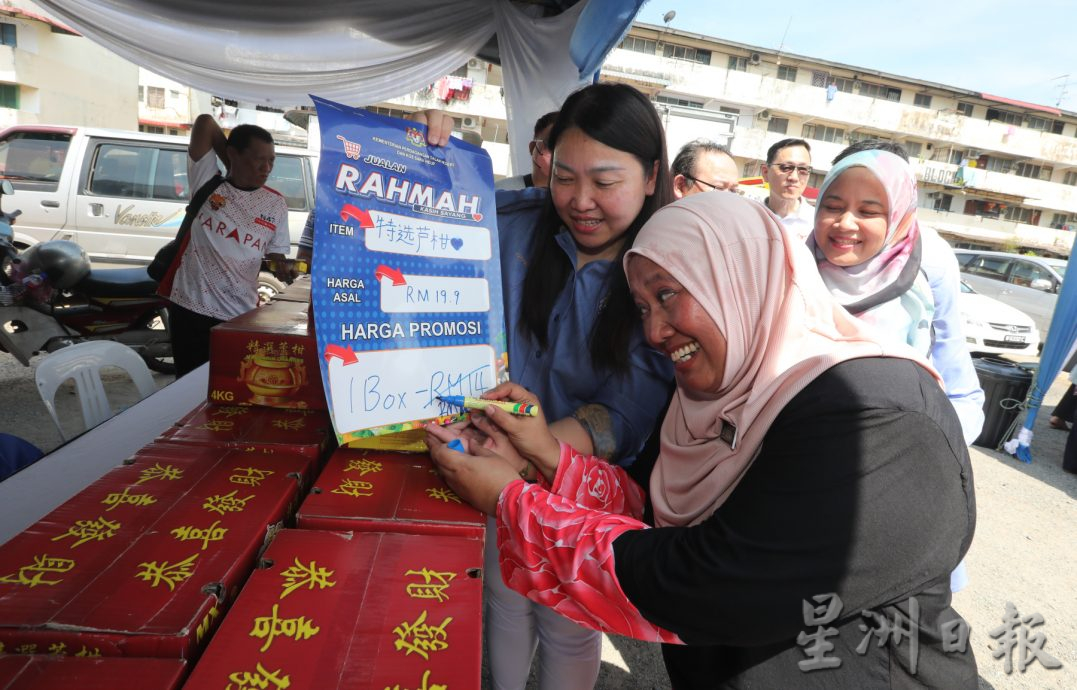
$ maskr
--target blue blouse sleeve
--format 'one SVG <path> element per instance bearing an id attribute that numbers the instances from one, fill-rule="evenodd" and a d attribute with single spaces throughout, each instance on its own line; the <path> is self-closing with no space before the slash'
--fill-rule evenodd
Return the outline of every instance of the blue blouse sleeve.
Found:
<path id="1" fill-rule="evenodd" d="M 966 445 L 971 444 L 979 435 L 984 422 L 983 402 L 985 398 L 961 329 L 962 320 L 957 303 L 957 295 L 960 291 L 959 267 L 953 252 L 942 239 L 932 233 L 925 232 L 923 268 L 928 278 L 935 303 L 935 310 L 932 324 L 934 333 L 930 356 L 931 363 L 942 377 L 946 393 L 959 417 Z"/>
<path id="2" fill-rule="evenodd" d="M 593 402 L 602 405 L 609 411 L 616 443 L 617 451 L 614 461 L 625 468 L 632 464 L 648 439 L 656 423 L 660 423 L 674 384 L 672 362 L 640 340 L 633 348 L 630 354 L 630 370 L 626 375 L 612 376 Z"/>

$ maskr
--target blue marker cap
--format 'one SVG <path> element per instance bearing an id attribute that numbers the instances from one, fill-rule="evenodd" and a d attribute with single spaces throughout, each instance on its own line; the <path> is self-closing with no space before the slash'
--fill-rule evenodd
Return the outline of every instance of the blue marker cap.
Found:
<path id="1" fill-rule="evenodd" d="M 466 452 L 462 442 L 459 438 L 455 438 L 447 444 L 449 448 L 455 451 L 462 453 Z"/>

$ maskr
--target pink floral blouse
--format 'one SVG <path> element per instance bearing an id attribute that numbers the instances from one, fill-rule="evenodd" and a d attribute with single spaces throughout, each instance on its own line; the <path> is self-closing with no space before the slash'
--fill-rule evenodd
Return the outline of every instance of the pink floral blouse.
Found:
<path id="1" fill-rule="evenodd" d="M 566 444 L 561 444 L 560 463 L 552 486 L 514 481 L 501 494 L 497 510 L 497 538 L 502 578 L 511 589 L 586 627 L 648 641 L 682 643 L 678 636 L 647 621 L 625 595 L 617 581 L 612 543 L 625 531 L 649 528 L 641 522 L 644 500 L 643 490 L 620 468 L 598 458 L 582 455 Z"/>

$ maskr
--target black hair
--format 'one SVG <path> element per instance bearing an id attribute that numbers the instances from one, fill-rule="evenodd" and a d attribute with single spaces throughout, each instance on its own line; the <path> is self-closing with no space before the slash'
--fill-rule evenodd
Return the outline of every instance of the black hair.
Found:
<path id="1" fill-rule="evenodd" d="M 778 152 L 783 149 L 797 146 L 804 147 L 810 154 L 811 150 L 810 146 L 806 140 L 794 138 L 787 138 L 777 142 L 768 149 L 766 161 L 768 165 L 772 164 Z"/>
<path id="2" fill-rule="evenodd" d="M 656 169 L 655 192 L 645 198 L 642 208 L 623 236 L 623 244 L 606 281 L 606 287 L 589 338 L 589 351 L 593 367 L 620 373 L 628 370 L 630 339 L 639 322 L 637 309 L 629 291 L 626 277 L 620 263 L 642 226 L 656 210 L 671 202 L 673 198 L 663 126 L 653 105 L 642 93 L 628 85 L 615 83 L 600 83 L 585 87 L 570 95 L 559 112 L 549 136 L 549 147 L 556 153 L 557 143 L 566 131 L 576 127 L 587 136 L 607 146 L 630 154 L 638 160 L 646 178 Z M 544 348 L 548 346 L 550 318 L 556 300 L 571 278 L 573 264 L 555 239 L 563 225 L 550 194 L 547 199 L 531 248 L 522 294 L 520 328 Z"/>
<path id="3" fill-rule="evenodd" d="M 832 165 L 836 164 L 843 159 L 857 152 L 868 150 L 881 150 L 890 152 L 902 158 L 906 162 L 910 161 L 906 150 L 901 144 L 881 139 L 869 139 L 867 140 L 862 140 L 850 145 L 840 152 L 831 162 Z"/>
<path id="4" fill-rule="evenodd" d="M 269 131 L 259 126 L 251 124 L 241 124 L 234 128 L 230 133 L 227 139 L 227 146 L 234 148 L 238 151 L 243 152 L 249 147 L 252 139 L 257 139 L 271 145 L 275 144 L 273 138 Z"/>
<path id="5" fill-rule="evenodd" d="M 707 139 L 696 139 L 685 144 L 675 157 L 671 165 L 672 176 L 681 175 L 688 177 L 694 177 L 696 164 L 700 156 L 707 153 L 719 153 L 734 158 L 728 148 Z"/>
<path id="6" fill-rule="evenodd" d="M 540 133 L 551 126 L 558 116 L 558 111 L 553 111 L 543 115 L 535 121 L 533 133 L 533 137 L 537 138 Z"/>

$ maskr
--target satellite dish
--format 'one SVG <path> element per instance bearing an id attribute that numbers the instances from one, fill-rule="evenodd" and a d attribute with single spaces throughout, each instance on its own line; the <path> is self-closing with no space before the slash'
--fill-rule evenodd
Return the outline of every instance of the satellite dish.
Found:
<path id="1" fill-rule="evenodd" d="M 671 10 L 666 13 L 663 17 L 663 21 L 667 26 L 674 19 L 676 15 L 676 11 Z"/>

